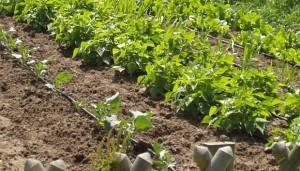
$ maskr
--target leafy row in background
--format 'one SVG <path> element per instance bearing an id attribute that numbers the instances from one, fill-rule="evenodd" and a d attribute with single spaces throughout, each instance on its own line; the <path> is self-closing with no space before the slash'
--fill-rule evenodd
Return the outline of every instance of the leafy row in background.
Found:
<path id="1" fill-rule="evenodd" d="M 0 9 L 1 13 L 0 14 L 6 14 L 10 15 L 14 14 L 15 7 L 18 2 L 18 0 L 1 0 L 0 3 Z"/>
<path id="2" fill-rule="evenodd" d="M 199 31 L 212 33 L 213 34 L 220 34 L 233 39 L 236 42 L 244 46 L 250 44 L 254 44 L 257 51 L 261 51 L 269 53 L 282 60 L 299 64 L 300 62 L 299 53 L 300 41 L 300 37 L 295 31 L 287 31 L 278 26 L 276 27 L 270 24 L 266 21 L 258 14 L 254 12 L 249 12 L 249 10 L 235 6 L 227 4 L 227 1 L 220 1 L 212 0 L 209 2 L 203 2 L 195 0 L 185 1 L 175 0 L 168 3 L 157 3 L 157 6 L 161 6 L 162 9 L 166 9 L 163 14 L 157 16 L 163 16 L 171 20 L 168 22 L 177 22 L 189 28 L 193 28 Z"/>
<path id="3" fill-rule="evenodd" d="M 236 6 L 236 8 L 240 8 L 244 10 L 245 11 L 252 11 L 262 16 L 263 19 L 267 21 L 275 27 L 284 27 L 287 29 L 292 30 L 299 31 L 300 22 L 299 18 L 300 10 L 300 1 L 298 0 L 283 0 L 279 1 L 275 0 L 240 0 L 238 1 L 234 0 L 230 3 Z"/>
<path id="4" fill-rule="evenodd" d="M 244 34 L 258 32 L 257 37 L 262 38 L 261 32 L 265 32 L 266 41 L 271 50 L 275 46 L 274 54 L 288 47 L 296 47 L 299 43 L 298 37 L 282 30 L 278 31 L 279 36 L 273 35 L 275 29 L 264 23 L 255 13 L 245 14 L 239 11 L 235 14 L 229 4 L 217 4 L 195 0 L 185 1 L 177 0 L 166 2 L 161 0 L 149 1 L 122 0 L 118 1 L 108 0 L 86 0 L 82 1 L 76 0 L 67 0 L 63 3 L 50 9 L 56 13 L 49 24 L 49 29 L 53 34 L 55 38 L 63 47 L 74 48 L 74 56 L 82 56 L 85 62 L 89 64 L 114 64 L 117 69 L 133 74 L 140 74 L 138 82 L 147 86 L 152 96 L 166 95 L 166 98 L 177 105 L 179 109 L 198 117 L 204 117 L 203 122 L 220 126 L 228 130 L 241 129 L 251 134 L 256 131 L 264 132 L 266 125 L 275 113 L 286 114 L 286 110 L 279 110 L 288 96 L 278 94 L 283 87 L 271 69 L 259 70 L 248 65 L 249 59 L 254 57 L 255 53 L 244 53 L 242 69 L 234 67 L 234 56 L 224 51 L 221 44 L 212 47 L 206 33 L 222 34 L 226 36 L 230 27 L 246 31 L 241 33 L 241 42 L 245 39 L 258 40 Z M 256 43 L 251 43 L 253 49 L 261 48 L 261 44 Z M 34 3 L 29 3 L 25 0 L 25 9 L 27 4 L 30 8 Z M 293 55 L 297 54 L 297 49 L 291 48 Z M 275 43 L 271 43 L 273 39 L 279 40 Z M 187 28 L 195 28 L 195 32 Z M 15 12 L 16 17 L 21 16 Z M 286 34 L 292 35 L 285 38 Z M 247 46 L 249 42 L 245 41 Z M 56 3 L 46 2 L 52 4 Z"/>
<path id="5" fill-rule="evenodd" d="M 230 35 L 236 41 L 244 46 L 248 44 L 254 44 L 257 51 L 262 51 L 270 53 L 280 59 L 297 64 L 300 63 L 299 55 L 300 37 L 293 31 L 286 31 L 267 23 L 260 15 L 254 12 L 248 12 L 248 10 L 243 8 L 238 5 L 232 5 L 226 4 L 227 1 L 223 2 L 214 0 L 208 1 L 188 0 L 190 1 L 175 0 L 167 2 L 162 0 L 150 1 L 144 1 L 124 0 L 120 1 L 108 0 L 86 0 L 82 1 L 72 0 L 56 1 L 58 0 L 42 1 L 22 0 L 17 3 L 13 1 L 8 3 L 5 1 L 1 2 L 0 8 L 9 8 L 9 11 L 14 11 L 15 16 L 18 20 L 25 21 L 36 28 L 45 29 L 50 22 L 54 19 L 54 23 L 51 24 L 50 31 L 56 32 L 56 40 L 63 45 L 67 47 L 74 46 L 79 46 L 81 41 L 88 40 L 92 35 L 94 20 L 103 21 L 115 18 L 109 14 L 114 14 L 124 19 L 124 13 L 128 19 L 134 15 L 136 16 L 153 16 L 161 20 L 165 24 L 178 24 L 194 28 L 198 30 L 213 33 Z M 232 32 L 232 30 L 238 31 L 238 34 Z M 114 10 L 114 6 L 119 7 Z M 14 10 L 11 9 L 16 6 Z"/>

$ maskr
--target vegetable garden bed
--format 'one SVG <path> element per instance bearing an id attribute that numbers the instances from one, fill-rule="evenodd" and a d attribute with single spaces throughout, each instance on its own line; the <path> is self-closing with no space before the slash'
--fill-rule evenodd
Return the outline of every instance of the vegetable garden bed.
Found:
<path id="1" fill-rule="evenodd" d="M 74 76 L 73 81 L 65 85 L 64 89 L 85 102 L 96 102 L 117 92 L 121 94 L 123 110 L 125 114 L 131 109 L 146 111 L 153 111 L 153 121 L 154 127 L 144 134 L 137 135 L 138 138 L 146 142 L 158 141 L 173 154 L 176 162 L 177 170 L 196 170 L 196 166 L 192 159 L 193 145 L 201 142 L 212 141 L 225 141 L 229 140 L 237 142 L 237 156 L 235 164 L 237 170 L 270 170 L 276 170 L 275 161 L 271 154 L 264 152 L 264 142 L 247 136 L 237 132 L 229 134 L 211 128 L 207 130 L 205 125 L 176 116 L 174 111 L 167 105 L 159 101 L 154 101 L 145 96 L 142 87 L 137 87 L 134 81 L 125 76 L 115 76 L 115 71 L 109 68 L 97 69 L 82 67 L 80 61 L 75 61 L 63 53 L 47 34 L 30 31 L 26 25 L 17 23 L 10 17 L 2 17 L 0 23 L 7 29 L 13 27 L 17 30 L 16 35 L 32 48 L 39 48 L 33 51 L 33 55 L 41 60 L 48 59 L 52 64 L 48 69 L 47 76 L 50 80 L 59 70 L 69 70 Z M 18 169 L 23 168 L 23 163 L 26 158 L 37 158 L 46 163 L 58 158 L 63 158 L 69 166 L 69 170 L 83 170 L 90 167 L 95 155 L 103 133 L 92 120 L 75 111 L 65 99 L 52 94 L 27 71 L 19 67 L 11 61 L 7 61 L 8 57 L 1 52 L 1 82 L 8 89 L 1 92 L 1 118 L 1 122 L 13 122 L 2 129 L 4 140 L 1 155 L 1 159 L 6 167 Z M 27 98 L 26 93 L 33 93 Z M 31 124 L 37 121 L 41 124 Z M 12 145 L 6 147 L 8 143 Z"/>
<path id="2" fill-rule="evenodd" d="M 192 160 L 192 149 L 197 143 L 209 141 L 237 141 L 237 158 L 235 166 L 237 170 L 271 170 L 276 168 L 274 160 L 263 148 L 263 144 L 284 140 L 292 143 L 299 142 L 299 106 L 300 100 L 299 67 L 300 39 L 299 34 L 270 25 L 254 12 L 244 13 L 243 9 L 223 2 L 209 1 L 188 1 L 175 0 L 171 2 L 123 0 L 119 1 L 103 0 L 87 0 L 83 1 L 73 0 L 58 1 L 54 0 L 43 2 L 22 0 L 20 1 L 0 1 L 1 14 L 14 14 L 14 18 L 2 16 L 0 23 L 8 33 L 0 30 L 0 44 L 2 59 L 16 64 L 16 59 L 22 68 L 29 69 L 36 76 L 35 83 L 39 86 L 45 83 L 54 96 L 61 95 L 73 103 L 69 106 L 93 117 L 99 127 L 96 132 L 102 135 L 96 139 L 91 138 L 100 144 L 98 154 L 94 145 L 88 157 L 80 156 L 80 161 L 67 159 L 75 168 L 78 163 L 90 168 L 94 160 L 93 170 L 109 168 L 114 156 L 108 154 L 115 152 L 127 152 L 131 158 L 135 158 L 137 154 L 153 148 L 155 168 L 160 170 L 175 161 L 177 170 L 197 169 Z M 15 97 L 15 101 L 21 104 L 27 97 L 26 93 Z M 3 92 L 8 92 L 7 83 L 3 82 Z M 2 99 L 10 101 L 9 94 Z M 174 155 L 172 161 L 169 154 Z M 5 114 L 4 121 L 8 122 Z M 93 159 L 90 155 L 98 156 Z M 21 24 L 20 21 L 30 24 Z M 244 161 L 250 158 L 254 160 Z"/>

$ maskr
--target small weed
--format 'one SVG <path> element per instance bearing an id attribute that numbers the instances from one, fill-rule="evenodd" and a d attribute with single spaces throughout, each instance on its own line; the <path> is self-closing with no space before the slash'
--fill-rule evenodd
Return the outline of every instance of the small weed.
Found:
<path id="1" fill-rule="evenodd" d="M 23 100 L 23 97 L 21 96 L 17 96 L 16 95 L 15 100 L 17 103 L 17 104 L 21 104 Z"/>
<path id="2" fill-rule="evenodd" d="M 75 107 L 74 108 L 78 109 L 77 110 L 81 108 L 82 105 L 81 102 L 80 102 L 76 100 L 77 101 L 75 101 L 71 104 Z"/>
<path id="3" fill-rule="evenodd" d="M 155 153 L 154 162 L 154 168 L 158 170 L 165 170 L 169 167 L 168 166 L 172 165 L 172 157 L 170 153 L 166 150 L 162 148 L 161 144 L 157 143 L 153 143 L 152 146 L 153 149 Z"/>
<path id="4" fill-rule="evenodd" d="M 70 73 L 66 71 L 61 71 L 63 72 L 59 72 L 56 76 L 54 82 L 56 88 L 60 88 L 63 84 L 70 82 L 73 78 L 72 74 L 70 74 Z"/>
<path id="5" fill-rule="evenodd" d="M 118 152 L 126 152 L 126 150 L 122 144 L 124 143 L 124 142 L 121 137 L 121 134 L 115 135 L 114 136 L 111 130 L 108 135 L 103 138 L 98 148 L 98 152 L 96 158 L 93 160 L 92 169 L 90 170 L 95 171 L 114 171 L 116 166 L 115 167 L 116 155 L 114 155 Z"/>
<path id="6" fill-rule="evenodd" d="M 46 61 L 41 61 L 43 62 L 39 62 L 34 65 L 34 70 L 36 74 L 40 77 L 44 75 L 42 74 L 45 74 L 47 67 L 46 63 L 48 62 Z"/>

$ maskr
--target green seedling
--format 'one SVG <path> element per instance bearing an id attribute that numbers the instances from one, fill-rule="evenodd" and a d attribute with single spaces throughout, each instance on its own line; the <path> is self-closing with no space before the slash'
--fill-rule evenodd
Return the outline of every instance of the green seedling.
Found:
<path id="1" fill-rule="evenodd" d="M 42 76 L 46 73 L 47 65 L 46 66 L 47 62 L 48 61 L 41 61 L 43 62 L 39 62 L 34 65 L 34 70 L 37 75 L 37 76 L 41 77 Z"/>
<path id="2" fill-rule="evenodd" d="M 152 146 L 152 148 L 155 154 L 153 163 L 153 167 L 158 170 L 165 170 L 170 166 L 172 165 L 172 157 L 170 153 L 166 150 L 162 148 L 161 144 L 157 143 L 153 143 Z"/>
<path id="3" fill-rule="evenodd" d="M 23 102 L 23 97 L 22 96 L 18 96 L 16 97 L 15 98 L 16 102 L 19 104 L 21 104 L 22 100 Z"/>
<path id="4" fill-rule="evenodd" d="M 20 53 L 21 57 L 21 61 L 24 62 L 28 62 L 30 57 L 30 52 L 29 48 L 25 45 L 23 44 L 19 44 L 17 48 L 18 48 L 18 52 Z"/>
<path id="5" fill-rule="evenodd" d="M 54 80 L 54 83 L 56 88 L 60 88 L 63 84 L 70 82 L 73 78 L 72 74 L 66 71 L 61 71 L 63 72 L 59 72 L 56 76 Z"/>

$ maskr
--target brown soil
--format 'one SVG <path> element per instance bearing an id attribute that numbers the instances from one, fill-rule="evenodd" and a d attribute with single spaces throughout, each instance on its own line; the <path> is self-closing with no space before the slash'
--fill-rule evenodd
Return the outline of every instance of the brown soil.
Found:
<path id="1" fill-rule="evenodd" d="M 63 98 L 54 94 L 47 90 L 45 86 L 35 79 L 34 75 L 23 68 L 19 68 L 16 64 L 1 53 L 0 64 L 0 137 L 0 159 L 3 164 L 4 170 L 22 170 L 25 158 L 35 158 L 40 160 L 46 164 L 56 159 L 61 158 L 67 162 L 70 170 L 85 170 L 86 165 L 90 164 L 89 156 L 93 155 L 96 149 L 102 134 L 97 128 L 92 120 L 87 118 L 76 112 L 68 102 Z"/>
<path id="2" fill-rule="evenodd" d="M 0 23 L 7 31 L 11 26 L 17 30 L 16 36 L 27 44 L 32 49 L 36 49 L 32 52 L 33 58 L 50 60 L 47 77 L 51 81 L 58 71 L 67 70 L 74 75 L 73 81 L 64 86 L 64 90 L 87 104 L 101 100 L 112 95 L 116 92 L 120 92 L 122 100 L 123 113 L 127 115 L 129 110 L 152 111 L 154 128 L 144 134 L 140 134 L 135 138 L 148 142 L 158 141 L 171 152 L 175 159 L 176 169 L 180 171 L 191 170 L 197 170 L 192 159 L 192 152 L 193 146 L 202 142 L 213 141 L 233 141 L 237 142 L 235 169 L 242 171 L 272 171 L 278 170 L 271 154 L 264 152 L 264 142 L 254 138 L 239 133 L 227 135 L 215 129 L 207 129 L 205 125 L 198 124 L 197 122 L 179 117 L 169 105 L 163 102 L 150 99 L 144 92 L 143 87 L 136 86 L 135 79 L 120 75 L 116 76 L 114 70 L 106 67 L 88 68 L 81 65 L 81 61 L 69 58 L 70 54 L 61 51 L 58 45 L 46 34 L 33 31 L 23 24 L 14 22 L 12 18 L 2 17 Z M 75 111 L 67 100 L 50 92 L 27 71 L 17 66 L 12 62 L 1 56 L 0 67 L 0 126 L 1 135 L 0 146 L 0 156 L 3 163 L 10 168 L 6 170 L 19 170 L 25 158 L 35 158 L 47 162 L 57 158 L 62 158 L 68 163 L 70 170 L 90 170 L 90 164 L 102 134 L 93 121 L 86 116 Z"/>

